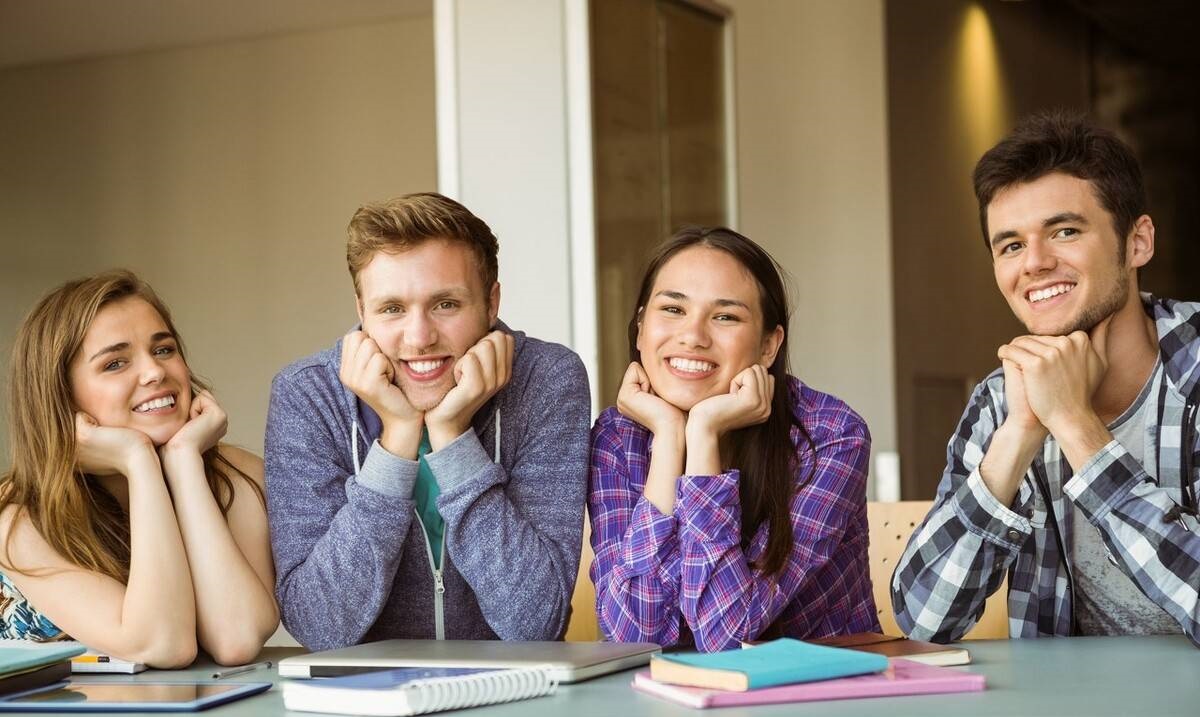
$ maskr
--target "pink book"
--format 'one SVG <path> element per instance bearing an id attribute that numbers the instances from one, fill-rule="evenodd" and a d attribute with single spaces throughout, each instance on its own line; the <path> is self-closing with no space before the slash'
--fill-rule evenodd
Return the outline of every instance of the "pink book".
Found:
<path id="1" fill-rule="evenodd" d="M 985 676 L 943 667 L 933 666 L 902 659 L 892 659 L 888 669 L 880 673 L 814 682 L 785 685 L 738 692 L 672 685 L 653 680 L 648 671 L 638 671 L 632 684 L 636 690 L 667 699 L 689 707 L 702 708 L 910 695 L 981 691 L 985 685 Z"/>

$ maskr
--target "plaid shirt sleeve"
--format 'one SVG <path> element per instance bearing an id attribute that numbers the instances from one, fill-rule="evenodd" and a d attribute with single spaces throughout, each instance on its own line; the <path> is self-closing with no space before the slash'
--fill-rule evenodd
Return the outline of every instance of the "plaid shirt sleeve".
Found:
<path id="1" fill-rule="evenodd" d="M 611 409 L 600 416 L 593 428 L 588 508 L 592 526 L 592 544 L 595 556 L 589 572 L 596 589 L 599 626 L 608 639 L 620 642 L 651 642 L 666 646 L 678 642 L 680 635 L 679 589 L 680 557 L 676 517 L 660 513 L 631 482 L 631 469 L 636 468 L 644 477 L 647 459 L 644 436 L 622 428 L 623 424 Z M 626 450 L 625 441 L 638 444 L 632 450 Z"/>
<path id="2" fill-rule="evenodd" d="M 1064 491 L 1099 530 L 1111 554 L 1121 568 L 1149 598 L 1180 623 L 1183 630 L 1196 645 L 1200 647 L 1200 527 L 1191 515 L 1167 521 L 1166 514 L 1175 504 L 1166 492 L 1152 481 L 1142 466 L 1114 439 L 1064 485 Z"/>
<path id="3" fill-rule="evenodd" d="M 1024 485 L 1017 496 L 1015 510 L 998 502 L 983 482 L 978 467 L 990 443 L 992 435 L 1002 420 L 997 409 L 1003 396 L 1002 381 L 994 381 L 995 375 L 978 385 L 947 447 L 947 463 L 934 505 L 924 522 L 914 531 L 892 577 L 891 590 L 893 607 L 899 627 L 912 638 L 946 643 L 961 638 L 979 619 L 988 596 L 998 589 L 1025 540 L 1032 534 L 1031 516 L 1032 492 Z"/>
<path id="4" fill-rule="evenodd" d="M 683 476 L 676 511 L 679 515 L 682 562 L 682 613 L 694 635 L 698 650 L 713 651 L 734 648 L 742 641 L 755 639 L 770 626 L 789 603 L 808 594 L 831 590 L 814 576 L 826 565 L 845 558 L 837 552 L 851 519 L 862 510 L 871 442 L 865 423 L 845 407 L 818 420 L 838 422 L 838 430 L 829 431 L 831 438 L 802 453 L 799 475 L 809 480 L 792 498 L 790 509 L 793 535 L 792 550 L 781 574 L 768 576 L 751 569 L 741 546 L 739 475 L 736 470 L 713 476 Z M 759 534 L 752 549 L 764 543 L 765 532 Z"/>

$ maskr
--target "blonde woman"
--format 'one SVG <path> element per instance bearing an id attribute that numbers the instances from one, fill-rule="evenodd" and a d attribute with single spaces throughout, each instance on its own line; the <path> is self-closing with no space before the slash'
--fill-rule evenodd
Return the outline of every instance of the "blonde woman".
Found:
<path id="1" fill-rule="evenodd" d="M 245 451 L 219 442 L 226 430 L 226 414 L 186 364 L 182 344 L 169 313 L 150 287 L 128 271 L 116 271 L 66 283 L 43 298 L 22 324 L 16 337 L 8 386 L 11 467 L 0 481 L 0 637 L 42 640 L 75 639 L 99 651 L 160 668 L 185 667 L 202 648 L 221 664 L 250 662 L 279 622 L 272 590 L 274 579 L 263 496 L 261 459 Z"/>

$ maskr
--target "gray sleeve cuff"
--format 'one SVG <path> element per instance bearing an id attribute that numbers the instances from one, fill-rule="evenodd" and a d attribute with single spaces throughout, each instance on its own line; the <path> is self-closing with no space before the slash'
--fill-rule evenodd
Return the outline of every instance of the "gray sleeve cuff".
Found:
<path id="1" fill-rule="evenodd" d="M 425 459 L 441 490 L 445 491 L 483 473 L 492 465 L 492 461 L 484 449 L 474 429 L 468 428 L 465 432 L 439 450 L 426 454 Z"/>
<path id="2" fill-rule="evenodd" d="M 378 493 L 399 498 L 411 499 L 418 472 L 418 462 L 395 456 L 382 447 L 376 439 L 371 446 L 356 478 L 358 484 Z"/>

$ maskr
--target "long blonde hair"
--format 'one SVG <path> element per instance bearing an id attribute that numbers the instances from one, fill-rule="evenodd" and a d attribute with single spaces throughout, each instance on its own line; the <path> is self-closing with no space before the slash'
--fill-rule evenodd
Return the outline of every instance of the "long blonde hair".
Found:
<path id="1" fill-rule="evenodd" d="M 110 303 L 129 297 L 141 298 L 156 310 L 177 342 L 180 355 L 186 361 L 183 342 L 175 328 L 168 310 L 149 285 L 128 270 L 115 270 L 65 283 L 45 296 L 28 315 L 16 334 L 9 372 L 8 427 L 12 457 L 11 469 L 0 478 L 0 512 L 12 506 L 24 512 L 44 540 L 69 562 L 127 583 L 130 557 L 130 531 L 128 515 L 99 481 L 91 480 L 76 465 L 75 408 L 69 377 L 69 368 L 98 312 Z M 246 479 L 262 500 L 261 488 L 220 455 L 216 446 L 203 453 L 206 480 L 223 514 L 227 513 L 234 496 L 231 474 Z M 35 570 L 17 568 L 11 558 L 11 537 L 18 521 L 11 521 L 0 565 L 8 570 L 32 574 Z M 191 376 L 192 391 L 209 388 L 194 372 Z"/>

